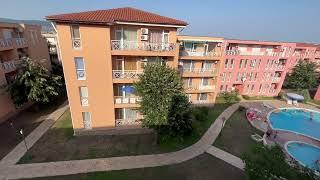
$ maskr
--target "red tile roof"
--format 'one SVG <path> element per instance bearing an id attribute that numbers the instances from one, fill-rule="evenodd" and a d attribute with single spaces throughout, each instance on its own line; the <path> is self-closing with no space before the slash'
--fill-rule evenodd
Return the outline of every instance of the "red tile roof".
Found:
<path id="1" fill-rule="evenodd" d="M 74 13 L 63 14 L 48 16 L 46 16 L 46 19 L 51 21 L 58 22 L 84 23 L 85 24 L 103 24 L 114 23 L 118 21 L 124 22 L 143 23 L 161 24 L 172 25 L 186 26 L 187 24 L 186 22 L 167 17 L 161 16 L 157 14 L 152 13 L 136 9 L 134 8 L 127 7 L 123 8 L 120 8 L 105 10 L 88 11 L 84 12 Z"/>

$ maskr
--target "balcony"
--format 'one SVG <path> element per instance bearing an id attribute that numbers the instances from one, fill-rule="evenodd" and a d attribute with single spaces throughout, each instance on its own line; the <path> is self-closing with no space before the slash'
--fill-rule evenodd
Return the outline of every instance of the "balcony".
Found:
<path id="1" fill-rule="evenodd" d="M 130 105 L 134 104 L 135 106 L 136 107 L 141 100 L 141 98 L 137 96 L 128 96 L 130 97 L 122 96 L 114 96 L 114 103 L 117 107 L 117 105 L 121 105 L 126 104 L 124 105 L 130 104 L 128 105 L 132 104 Z"/>
<path id="2" fill-rule="evenodd" d="M 193 104 L 207 104 L 211 103 L 207 100 L 194 100 L 190 102 Z"/>
<path id="3" fill-rule="evenodd" d="M 139 75 L 143 73 L 143 71 L 137 70 L 112 70 L 112 75 L 114 82 L 121 83 L 134 82 L 132 81 L 138 80 L 139 76 Z"/>
<path id="4" fill-rule="evenodd" d="M 235 55 L 250 56 L 278 56 L 281 54 L 278 52 L 259 52 L 247 51 L 231 50 L 227 50 L 226 53 L 226 55 Z"/>
<path id="5" fill-rule="evenodd" d="M 141 124 L 141 120 L 139 119 L 118 119 L 114 120 L 116 121 L 116 127 L 127 126 L 140 126 Z"/>
<path id="6" fill-rule="evenodd" d="M 139 51 L 141 56 L 141 52 L 150 54 L 150 56 L 173 56 L 175 55 L 176 47 L 176 43 L 155 43 L 144 41 L 137 41 L 115 40 L 111 40 L 111 48 L 113 52 L 111 53 L 114 55 L 139 55 Z M 125 51 L 131 51 L 126 53 Z"/>
<path id="7" fill-rule="evenodd" d="M 26 42 L 25 38 L 15 38 L 14 41 L 15 39 L 15 44 L 17 48 L 20 48 L 28 46 L 27 45 L 27 40 Z"/>
<path id="8" fill-rule="evenodd" d="M 275 77 L 272 79 L 272 83 L 279 83 L 281 79 L 281 77 Z"/>
<path id="9" fill-rule="evenodd" d="M 12 72 L 12 71 L 16 70 L 16 65 L 21 61 L 12 60 L 11 61 L 7 61 L 0 64 L 1 69 L 5 72 L 4 73 Z"/>
<path id="10" fill-rule="evenodd" d="M 278 71 L 283 71 L 285 69 L 285 65 L 279 65 L 275 67 L 275 70 Z"/>
<path id="11" fill-rule="evenodd" d="M 185 89 L 185 91 L 188 93 L 198 93 L 209 92 L 213 92 L 215 90 L 215 86 L 211 85 L 207 85 L 205 86 L 199 85 L 201 86 L 188 86 L 190 87 L 186 86 Z"/>
<path id="12" fill-rule="evenodd" d="M 220 54 L 222 53 L 213 51 L 209 52 L 199 52 L 189 51 L 183 50 L 180 52 L 180 56 L 185 56 L 189 57 L 187 56 L 196 57 L 219 57 L 222 55 Z"/>
<path id="13" fill-rule="evenodd" d="M 210 77 L 217 76 L 217 70 L 215 69 L 208 69 L 198 68 L 195 68 L 191 69 L 184 69 L 180 70 L 182 71 L 182 76 L 185 77 Z"/>

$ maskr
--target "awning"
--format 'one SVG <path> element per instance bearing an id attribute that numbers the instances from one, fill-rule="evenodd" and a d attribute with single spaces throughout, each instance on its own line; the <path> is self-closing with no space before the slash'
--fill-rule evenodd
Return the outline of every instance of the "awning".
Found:
<path id="1" fill-rule="evenodd" d="M 304 100 L 304 97 L 298 94 L 294 93 L 287 93 L 287 95 L 286 93 L 287 97 L 293 100 L 297 100 L 301 101 Z"/>

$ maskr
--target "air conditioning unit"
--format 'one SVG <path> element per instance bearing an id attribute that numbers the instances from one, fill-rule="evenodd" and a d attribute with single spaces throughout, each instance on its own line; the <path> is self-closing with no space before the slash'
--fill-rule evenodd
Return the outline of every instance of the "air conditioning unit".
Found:
<path id="1" fill-rule="evenodd" d="M 141 34 L 146 35 L 148 35 L 148 29 L 146 28 L 141 28 Z"/>
<path id="2" fill-rule="evenodd" d="M 147 41 L 148 39 L 148 35 L 141 35 L 141 41 Z"/>

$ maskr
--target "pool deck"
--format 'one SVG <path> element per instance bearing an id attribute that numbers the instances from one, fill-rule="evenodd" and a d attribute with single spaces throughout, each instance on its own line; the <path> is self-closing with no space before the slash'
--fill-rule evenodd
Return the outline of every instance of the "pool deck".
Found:
<path id="1" fill-rule="evenodd" d="M 273 110 L 279 108 L 304 108 L 314 110 L 320 112 L 320 109 L 312 105 L 299 103 L 299 106 L 289 105 L 284 101 L 277 100 L 273 100 L 271 101 L 264 101 L 264 104 L 262 101 L 258 102 L 244 102 L 240 103 L 247 108 L 253 108 L 257 109 L 262 112 L 260 113 L 263 119 L 260 121 L 249 121 L 251 125 L 260 130 L 264 132 L 271 128 L 267 122 L 266 123 L 268 113 Z M 300 141 L 320 147 L 320 141 L 313 139 L 309 137 L 291 132 L 289 132 L 278 130 L 272 130 L 273 132 L 270 136 L 270 137 L 265 138 L 267 144 L 274 144 L 276 143 L 283 147 L 284 147 L 286 142 L 291 141 Z M 266 104 L 270 106 L 271 107 L 265 107 Z M 274 139 L 275 131 L 276 132 L 276 136 Z"/>

